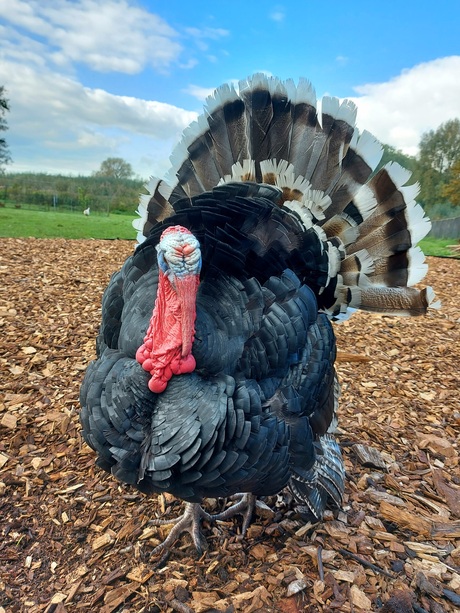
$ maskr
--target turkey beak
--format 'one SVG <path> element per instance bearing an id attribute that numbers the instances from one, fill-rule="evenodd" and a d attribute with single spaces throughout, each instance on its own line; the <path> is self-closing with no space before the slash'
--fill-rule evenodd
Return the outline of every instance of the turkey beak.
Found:
<path id="1" fill-rule="evenodd" d="M 196 317 L 196 296 L 199 283 L 199 275 L 185 275 L 180 277 L 176 277 L 174 285 L 179 301 L 181 310 L 182 356 L 185 357 L 191 353 L 195 330 L 194 326 Z"/>

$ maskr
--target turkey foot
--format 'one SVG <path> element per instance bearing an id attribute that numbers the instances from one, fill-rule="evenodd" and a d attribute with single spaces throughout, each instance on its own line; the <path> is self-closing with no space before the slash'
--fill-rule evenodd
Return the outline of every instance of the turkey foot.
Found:
<path id="1" fill-rule="evenodd" d="M 149 522 L 150 525 L 162 525 L 175 524 L 166 539 L 151 551 L 151 555 L 155 555 L 166 550 L 169 551 L 172 545 L 179 537 L 182 533 L 187 532 L 191 535 L 194 544 L 197 550 L 200 555 L 207 547 L 207 542 L 200 529 L 200 523 L 202 519 L 209 521 L 213 521 L 213 517 L 209 514 L 197 503 L 189 503 L 185 502 L 185 512 L 180 516 L 170 520 L 154 519 Z"/>
<path id="2" fill-rule="evenodd" d="M 241 529 L 241 535 L 237 538 L 241 540 L 244 538 L 251 521 L 252 517 L 257 505 L 259 504 L 256 496 L 250 493 L 246 493 L 242 494 L 237 494 L 228 498 L 231 500 L 236 500 L 237 502 L 225 510 L 220 513 L 212 515 L 210 517 L 212 521 L 222 520 L 226 520 L 233 517 L 238 514 L 243 515 L 243 521 Z"/>

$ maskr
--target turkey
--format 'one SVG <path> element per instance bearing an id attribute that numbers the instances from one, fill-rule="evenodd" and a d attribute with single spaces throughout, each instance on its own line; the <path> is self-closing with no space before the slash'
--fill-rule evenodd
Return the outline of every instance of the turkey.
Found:
<path id="1" fill-rule="evenodd" d="M 96 451 L 98 466 L 146 494 L 167 492 L 185 501 L 185 511 L 156 552 L 168 550 L 181 533 L 189 531 L 199 552 L 205 545 L 200 523 L 243 513 L 243 535 L 247 528 L 258 497 L 269 496 L 288 488 L 301 517 L 320 520 L 327 506 L 341 507 L 345 475 L 340 449 L 335 437 L 339 388 L 334 367 L 336 349 L 332 321 L 348 316 L 355 308 L 385 314 L 418 315 L 438 306 L 431 288 L 414 289 L 427 270 L 422 251 L 415 245 L 430 230 L 430 223 L 416 201 L 417 185 L 406 185 L 411 174 L 394 162 L 375 172 L 383 150 L 372 134 L 355 128 L 356 106 L 350 101 L 324 96 L 318 111 L 314 90 L 308 80 L 284 81 L 258 73 L 235 86 L 223 85 L 209 97 L 203 114 L 185 132 L 171 157 L 171 170 L 165 180 L 152 179 L 140 201 L 137 220 L 138 246 L 111 278 L 102 300 L 102 321 L 97 341 L 97 359 L 89 365 L 80 392 L 83 439 Z M 202 505 L 205 498 L 231 498 L 236 502 L 221 513 L 209 514 Z"/>

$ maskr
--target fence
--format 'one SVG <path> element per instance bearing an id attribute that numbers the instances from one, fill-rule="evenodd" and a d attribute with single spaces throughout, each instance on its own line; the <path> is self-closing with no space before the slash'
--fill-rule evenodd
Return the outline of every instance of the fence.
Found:
<path id="1" fill-rule="evenodd" d="M 436 220 L 432 221 L 432 228 L 428 236 L 435 238 L 439 238 L 460 239 L 460 216 L 455 218 Z"/>

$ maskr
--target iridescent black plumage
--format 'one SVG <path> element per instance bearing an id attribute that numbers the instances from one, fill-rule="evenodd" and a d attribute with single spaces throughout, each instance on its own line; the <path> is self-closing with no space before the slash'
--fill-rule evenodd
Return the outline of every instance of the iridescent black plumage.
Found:
<path id="1" fill-rule="evenodd" d="M 166 491 L 194 504 L 208 497 L 226 497 L 239 492 L 260 496 L 273 494 L 289 486 L 301 511 L 320 519 L 328 502 L 340 506 L 344 485 L 344 471 L 339 448 L 333 437 L 337 416 L 338 385 L 334 368 L 335 341 L 330 318 L 343 316 L 349 307 L 386 313 L 415 315 L 425 312 L 433 299 L 430 289 L 419 291 L 409 287 L 420 280 L 426 270 L 417 242 L 428 230 L 430 224 L 414 201 L 416 186 L 406 186 L 408 172 L 393 163 L 372 174 L 381 154 L 381 147 L 369 133 L 359 134 L 354 124 L 356 110 L 353 104 L 326 97 L 319 115 L 313 90 L 307 81 L 295 84 L 259 75 L 240 83 L 239 91 L 225 85 L 210 98 L 205 114 L 189 128 L 173 154 L 170 182 L 152 179 L 139 207 L 139 247 L 112 278 L 103 298 L 103 317 L 98 343 L 98 359 L 89 366 L 81 391 L 83 435 L 97 453 L 101 467 L 146 493 Z M 154 395 L 147 387 L 148 376 L 134 358 L 145 334 L 157 292 L 158 274 L 156 246 L 165 227 L 184 226 L 199 240 L 202 262 L 193 353 L 197 365 L 194 373 L 172 377 L 163 393 Z"/>

